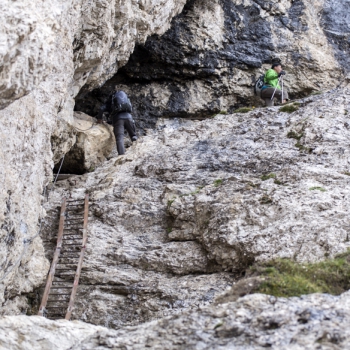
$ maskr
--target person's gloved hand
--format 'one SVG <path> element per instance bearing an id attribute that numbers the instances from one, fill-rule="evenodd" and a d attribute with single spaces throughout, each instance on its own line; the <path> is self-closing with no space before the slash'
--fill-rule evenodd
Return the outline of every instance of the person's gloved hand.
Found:
<path id="1" fill-rule="evenodd" d="M 278 76 L 279 77 L 286 75 L 286 72 L 285 71 L 281 71 Z"/>

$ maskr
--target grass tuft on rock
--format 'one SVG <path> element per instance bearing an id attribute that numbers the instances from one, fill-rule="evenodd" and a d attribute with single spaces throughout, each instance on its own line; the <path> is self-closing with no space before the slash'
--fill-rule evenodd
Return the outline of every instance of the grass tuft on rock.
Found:
<path id="1" fill-rule="evenodd" d="M 289 104 L 284 106 L 279 109 L 280 112 L 291 113 L 292 113 L 298 110 L 300 105 L 300 103 L 292 103 L 294 104 Z"/>
<path id="2" fill-rule="evenodd" d="M 235 113 L 247 113 L 253 110 L 253 108 L 245 107 L 241 107 L 243 108 L 239 108 L 232 112 Z"/>
<path id="3" fill-rule="evenodd" d="M 276 174 L 272 173 L 268 174 L 266 174 L 261 176 L 261 180 L 264 181 L 266 181 L 270 179 L 274 179 L 274 183 L 278 185 L 283 185 L 283 183 L 279 180 L 277 178 Z"/>
<path id="4" fill-rule="evenodd" d="M 276 174 L 272 173 L 264 175 L 261 176 L 261 180 L 264 181 L 271 179 L 276 179 Z"/>
<path id="5" fill-rule="evenodd" d="M 222 179 L 218 179 L 214 181 L 214 186 L 216 187 L 220 186 L 223 182 L 223 180 Z"/>
<path id="6" fill-rule="evenodd" d="M 294 131 L 292 130 L 288 132 L 287 137 L 288 138 L 292 138 L 298 140 L 296 141 L 300 141 L 300 139 L 304 136 L 303 132 L 299 134 L 298 134 Z"/>
<path id="7" fill-rule="evenodd" d="M 316 187 L 312 187 L 308 189 L 311 191 L 318 190 L 322 192 L 326 192 L 327 190 L 322 187 L 314 186 Z"/>
<path id="8" fill-rule="evenodd" d="M 271 295 L 278 297 L 290 297 L 313 293 L 328 293 L 334 295 L 338 295 L 350 289 L 350 251 L 331 259 L 318 263 L 302 264 L 286 259 L 278 259 L 268 263 L 252 267 L 251 272 L 255 275 L 259 275 L 265 277 L 265 281 L 260 284 L 255 291 L 261 293 Z"/>

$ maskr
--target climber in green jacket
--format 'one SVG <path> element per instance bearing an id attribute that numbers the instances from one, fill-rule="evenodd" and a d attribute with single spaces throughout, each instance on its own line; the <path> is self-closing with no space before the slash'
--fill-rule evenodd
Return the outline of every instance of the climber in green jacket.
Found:
<path id="1" fill-rule="evenodd" d="M 281 63 L 274 63 L 271 68 L 266 72 L 264 80 L 264 85 L 261 90 L 261 97 L 265 100 L 266 106 L 273 106 L 275 100 L 271 99 L 274 93 L 274 98 L 277 98 L 285 103 L 289 99 L 287 90 L 283 87 L 283 98 L 282 96 L 282 92 L 281 88 L 279 84 L 279 79 L 286 74 L 282 69 Z"/>

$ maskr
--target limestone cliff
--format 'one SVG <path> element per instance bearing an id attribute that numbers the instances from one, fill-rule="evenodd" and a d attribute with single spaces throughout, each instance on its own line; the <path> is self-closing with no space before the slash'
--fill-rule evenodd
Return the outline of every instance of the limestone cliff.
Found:
<path id="1" fill-rule="evenodd" d="M 349 183 L 349 147 L 350 131 L 348 121 L 350 107 L 349 88 L 301 100 L 299 109 L 292 114 L 280 111 L 278 107 L 256 110 L 247 114 L 219 115 L 207 121 L 164 120 L 158 123 L 158 127 L 129 148 L 127 156 L 113 158 L 93 172 L 60 182 L 52 193 L 45 208 L 48 214 L 42 233 L 48 259 L 52 256 L 57 231 L 59 207 L 62 197 L 81 199 L 87 190 L 90 194 L 89 243 L 74 318 L 112 328 L 139 323 L 206 305 L 235 282 L 253 262 L 265 262 L 278 257 L 304 262 L 320 261 L 345 251 L 350 247 L 347 214 L 349 207 L 347 187 Z"/>
<path id="2" fill-rule="evenodd" d="M 143 44 L 137 46 L 128 64 L 101 88 L 84 97 L 81 93 L 78 97 L 76 108 L 92 115 L 96 114 L 98 108 L 112 89 L 116 86 L 130 93 L 134 102 L 136 119 L 140 127 L 151 126 L 160 117 L 181 117 L 201 119 L 222 111 L 232 112 L 236 108 L 243 105 L 261 105 L 261 101 L 253 98 L 252 85 L 256 78 L 268 69 L 272 59 L 280 58 L 287 73 L 286 84 L 293 98 L 307 95 L 313 91 L 325 90 L 338 84 L 349 70 L 349 43 L 348 34 L 350 30 L 349 3 L 342 1 L 296 1 L 208 0 L 192 0 L 187 2 L 183 12 L 172 21 L 171 27 L 163 36 L 153 35 Z"/>
<path id="3" fill-rule="evenodd" d="M 88 188 L 91 196 L 89 243 L 74 318 L 110 328 L 133 325 L 117 331 L 80 323 L 52 322 L 40 318 L 8 317 L 0 320 L 1 335 L 11 330 L 10 337 L 1 336 L 2 346 L 20 349 L 24 340 L 28 349 L 35 348 L 40 337 L 43 348 L 59 344 L 57 349 L 142 349 L 146 347 L 157 349 L 232 349 L 259 349 L 270 347 L 274 349 L 331 348 L 345 348 L 350 338 L 346 328 L 349 317 L 349 292 L 337 297 L 318 294 L 296 298 L 277 298 L 260 294 L 248 295 L 235 301 L 221 295 L 237 281 L 238 271 L 243 271 L 255 261 L 266 261 L 276 257 L 288 257 L 302 262 L 322 260 L 349 248 L 348 227 L 349 137 L 348 112 L 350 108 L 349 87 L 299 101 L 299 109 L 291 114 L 280 111 L 278 107 L 256 110 L 247 114 L 219 115 L 208 121 L 165 121 L 158 124 L 158 128 L 129 149 L 128 156 L 113 158 L 93 172 L 60 182 L 46 206 L 48 216 L 42 233 L 48 257 L 52 255 L 59 202 L 63 195 L 80 199 Z M 138 325 L 149 320 L 153 322 Z"/>
<path id="4" fill-rule="evenodd" d="M 41 241 L 37 234 L 39 230 L 38 220 L 46 214 L 41 210 L 44 188 L 51 182 L 53 165 L 75 144 L 75 133 L 73 117 L 74 98 L 82 87 L 97 87 L 114 74 L 128 59 L 136 43 L 143 43 L 150 34 L 161 34 L 168 29 L 171 18 L 182 10 L 185 0 L 171 1 L 98 0 L 50 1 L 13 1 L 5 0 L 0 3 L 0 31 L 1 35 L 0 54 L 1 69 L 0 100 L 0 138 L 1 142 L 0 153 L 1 164 L 0 171 L 1 186 L 0 197 L 0 237 L 1 241 L 0 270 L 0 302 L 13 299 L 24 292 L 28 292 L 44 280 L 48 267 Z"/>
<path id="5" fill-rule="evenodd" d="M 270 0 L 129 0 L 17 1 L 3 0 L 0 5 L 0 291 L 1 315 L 35 314 L 56 239 L 59 207 L 62 197 L 82 198 L 86 191 L 90 193 L 89 243 L 73 318 L 94 324 L 51 322 L 38 318 L 7 317 L 0 320 L 0 347 L 18 349 L 36 347 L 39 335 L 45 332 L 42 348 L 55 345 L 61 349 L 117 348 L 192 348 L 273 347 L 280 349 L 296 343 L 295 349 L 325 343 L 324 349 L 348 344 L 348 335 L 343 327 L 348 319 L 348 292 L 336 297 L 315 295 L 300 298 L 278 299 L 260 295 L 248 295 L 236 301 L 223 301 L 223 297 L 253 263 L 265 262 L 275 258 L 288 258 L 302 263 L 320 261 L 349 249 L 348 213 L 350 92 L 349 83 L 349 0 Z M 131 95 L 137 124 L 143 136 L 129 148 L 126 157 L 115 156 L 111 127 L 93 125 L 97 110 L 114 88 L 122 88 Z M 252 109 L 248 114 L 234 113 L 241 105 L 258 106 L 260 102 L 252 97 L 252 81 L 278 56 L 287 69 L 286 85 L 298 102 L 288 107 L 292 114 L 285 113 L 277 107 Z M 66 160 L 63 169 L 80 174 L 52 186 L 52 170 L 64 154 Z M 323 93 L 304 97 L 320 89 Z M 308 340 L 299 338 L 308 331 Z"/>

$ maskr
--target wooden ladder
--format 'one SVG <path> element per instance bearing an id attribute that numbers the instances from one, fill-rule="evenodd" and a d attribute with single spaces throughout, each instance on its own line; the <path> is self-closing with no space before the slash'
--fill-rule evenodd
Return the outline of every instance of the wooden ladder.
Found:
<path id="1" fill-rule="evenodd" d="M 63 199 L 61 207 L 57 244 L 50 270 L 48 276 L 46 285 L 39 310 L 38 315 L 46 317 L 50 319 L 63 319 L 70 320 L 73 309 L 86 247 L 87 239 L 87 231 L 89 204 L 89 196 L 86 194 L 85 199 L 79 200 L 69 200 Z"/>

